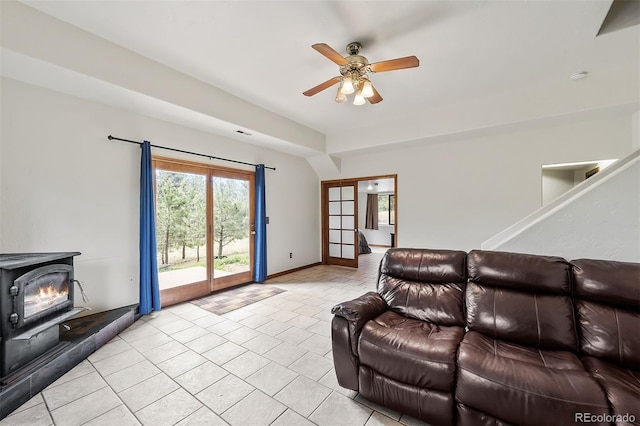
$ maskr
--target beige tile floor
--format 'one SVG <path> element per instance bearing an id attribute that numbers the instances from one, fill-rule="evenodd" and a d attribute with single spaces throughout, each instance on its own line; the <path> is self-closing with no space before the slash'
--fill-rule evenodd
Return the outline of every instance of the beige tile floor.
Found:
<path id="1" fill-rule="evenodd" d="M 317 266 L 270 280 L 267 284 L 283 288 L 286 292 L 219 316 L 186 302 L 143 317 L 58 380 L 0 422 L 0 426 L 17 425 L 106 425 L 239 425 L 347 425 L 351 426 L 398 425 L 422 425 L 419 421 L 369 402 L 353 391 L 341 388 L 337 383 L 333 366 L 330 336 L 331 307 L 342 301 L 349 300 L 374 289 L 382 249 L 361 257 L 359 269 L 328 266 Z"/>

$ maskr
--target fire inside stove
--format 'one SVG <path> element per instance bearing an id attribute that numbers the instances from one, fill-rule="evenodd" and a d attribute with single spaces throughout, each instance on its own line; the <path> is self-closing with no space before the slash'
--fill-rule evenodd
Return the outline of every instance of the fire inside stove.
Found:
<path id="1" fill-rule="evenodd" d="M 51 273 L 44 276 L 39 277 L 28 284 L 25 289 L 24 302 L 24 316 L 25 320 L 35 315 L 53 308 L 68 301 L 69 299 L 69 285 L 67 273 Z"/>

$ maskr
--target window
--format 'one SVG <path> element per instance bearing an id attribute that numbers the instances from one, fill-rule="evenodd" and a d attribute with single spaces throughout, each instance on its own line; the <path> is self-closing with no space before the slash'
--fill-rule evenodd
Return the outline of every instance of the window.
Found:
<path id="1" fill-rule="evenodd" d="M 378 225 L 395 225 L 395 198 L 394 194 L 378 194 Z"/>
<path id="2" fill-rule="evenodd" d="M 390 193 L 389 198 L 389 225 L 395 225 L 395 195 Z"/>

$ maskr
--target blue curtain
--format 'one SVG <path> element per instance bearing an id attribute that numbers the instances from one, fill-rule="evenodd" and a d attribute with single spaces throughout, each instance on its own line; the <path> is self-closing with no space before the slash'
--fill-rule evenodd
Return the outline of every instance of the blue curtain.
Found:
<path id="1" fill-rule="evenodd" d="M 139 238 L 140 270 L 140 303 L 139 308 L 140 314 L 144 315 L 154 310 L 159 311 L 161 308 L 158 277 L 156 246 L 156 240 L 153 174 L 150 143 L 145 140 L 142 145 L 140 191 L 140 234 Z"/>
<path id="2" fill-rule="evenodd" d="M 265 184 L 265 168 L 263 164 L 256 165 L 255 183 L 256 187 L 255 196 L 256 200 L 255 223 L 255 243 L 254 282 L 264 282 L 267 278 L 267 248 L 266 209 Z"/>

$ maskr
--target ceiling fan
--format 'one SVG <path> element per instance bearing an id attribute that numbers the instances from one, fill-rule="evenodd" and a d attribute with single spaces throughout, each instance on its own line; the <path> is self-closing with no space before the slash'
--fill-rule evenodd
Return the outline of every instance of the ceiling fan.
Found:
<path id="1" fill-rule="evenodd" d="M 420 66 L 417 56 L 411 56 L 373 63 L 369 63 L 366 57 L 359 55 L 362 45 L 356 41 L 346 45 L 346 50 L 349 55 L 344 57 L 328 45 L 323 43 L 315 44 L 311 47 L 340 66 L 339 71 L 341 75 L 332 78 L 304 92 L 305 96 L 312 96 L 336 84 L 340 83 L 335 100 L 337 102 L 346 102 L 348 94 L 355 93 L 354 105 L 363 105 L 366 99 L 372 104 L 380 103 L 383 99 L 371 83 L 368 74 L 416 67 Z"/>

